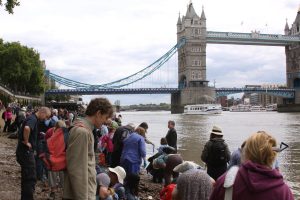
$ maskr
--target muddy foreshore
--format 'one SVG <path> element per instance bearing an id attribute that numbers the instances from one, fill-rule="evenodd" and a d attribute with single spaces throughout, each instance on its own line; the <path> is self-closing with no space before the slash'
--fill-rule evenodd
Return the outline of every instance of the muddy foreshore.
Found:
<path id="1" fill-rule="evenodd" d="M 0 200 L 20 200 L 21 178 L 20 166 L 16 161 L 15 152 L 17 141 L 16 139 L 8 139 L 6 134 L 2 133 L 0 135 L 0 186 L 1 184 L 0 191 Z M 139 195 L 142 200 L 151 199 L 159 199 L 159 192 L 163 185 L 152 183 L 151 181 L 151 177 L 144 172 L 141 174 L 140 189 L 140 193 Z M 35 197 L 36 200 L 44 200 L 49 199 L 49 187 L 42 183 L 38 181 L 36 186 Z M 61 191 L 57 197 L 59 197 L 55 199 L 61 199 Z"/>

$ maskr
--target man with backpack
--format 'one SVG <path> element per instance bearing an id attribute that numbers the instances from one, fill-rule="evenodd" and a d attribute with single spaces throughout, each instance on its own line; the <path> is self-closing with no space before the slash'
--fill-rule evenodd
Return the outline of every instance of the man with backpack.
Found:
<path id="1" fill-rule="evenodd" d="M 123 141 L 133 132 L 135 128 L 134 124 L 130 123 L 128 125 L 124 126 L 118 127 L 115 132 L 112 140 L 113 142 L 113 147 L 114 145 L 113 151 L 111 157 L 111 167 L 116 167 L 120 165 L 121 153 L 122 155 L 123 147 Z"/>
<path id="2" fill-rule="evenodd" d="M 102 124 L 112 117 L 113 112 L 113 108 L 111 104 L 107 99 L 103 98 L 98 98 L 91 100 L 85 112 L 86 116 L 82 119 L 79 119 L 75 121 L 69 132 L 69 136 L 66 153 L 66 157 L 67 169 L 65 174 L 64 187 L 63 199 L 84 200 L 94 200 L 96 192 L 96 178 L 94 144 L 94 139 L 93 132 L 94 128 L 100 128 Z"/>
<path id="3" fill-rule="evenodd" d="M 223 134 L 221 128 L 217 126 L 213 126 L 212 132 L 211 132 L 210 136 L 210 140 L 206 143 L 201 156 L 201 160 L 206 163 L 207 167 L 207 173 L 215 180 L 217 180 L 219 176 L 221 176 L 227 169 L 227 163 L 229 162 L 230 158 L 230 152 L 227 145 L 224 140 L 223 138 Z"/>
<path id="4" fill-rule="evenodd" d="M 51 113 L 49 108 L 45 107 L 41 107 L 37 112 L 27 117 L 23 123 L 18 133 L 18 143 L 16 153 L 17 162 L 21 165 L 21 200 L 33 200 L 33 194 L 35 190 L 36 178 L 36 164 L 34 155 L 36 151 L 37 147 L 38 125 L 38 121 L 43 121 L 49 118 Z"/>

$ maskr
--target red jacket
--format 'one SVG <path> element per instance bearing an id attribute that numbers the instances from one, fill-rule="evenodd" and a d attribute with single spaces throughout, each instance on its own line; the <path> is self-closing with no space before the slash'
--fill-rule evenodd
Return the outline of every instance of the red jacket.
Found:
<path id="1" fill-rule="evenodd" d="M 254 200 L 295 200 L 291 191 L 288 186 L 284 183 L 282 175 L 275 169 L 271 169 L 259 164 L 254 163 L 249 160 L 241 165 L 236 177 L 233 187 L 233 200 Z M 225 191 L 224 187 L 223 187 L 225 179 L 226 173 L 217 180 L 215 187 L 211 196 L 209 200 L 219 200 L 224 199 Z"/>

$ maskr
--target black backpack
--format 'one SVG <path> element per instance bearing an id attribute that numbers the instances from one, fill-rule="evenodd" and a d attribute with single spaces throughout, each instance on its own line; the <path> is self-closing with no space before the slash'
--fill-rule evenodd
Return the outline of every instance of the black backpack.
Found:
<path id="1" fill-rule="evenodd" d="M 228 160 L 226 153 L 227 155 L 227 146 L 224 141 L 220 140 L 221 141 L 213 141 L 211 147 L 210 146 L 209 159 L 208 157 L 209 164 L 211 164 L 213 166 L 219 166 L 226 165 L 228 161 L 227 158 Z"/>
<path id="2" fill-rule="evenodd" d="M 122 127 L 118 127 L 115 133 L 114 132 L 113 141 L 114 147 L 114 151 L 122 151 L 123 147 L 123 142 L 133 131 L 124 126 L 120 126 Z"/>

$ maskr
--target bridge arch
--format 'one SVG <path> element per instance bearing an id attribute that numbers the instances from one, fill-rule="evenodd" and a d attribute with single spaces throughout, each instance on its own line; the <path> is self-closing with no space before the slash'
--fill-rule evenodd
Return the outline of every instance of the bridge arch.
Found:
<path id="1" fill-rule="evenodd" d="M 187 86 L 187 79 L 185 75 L 183 75 L 180 77 L 179 84 L 179 88 L 186 88 Z"/>
<path id="2" fill-rule="evenodd" d="M 295 78 L 293 82 L 294 88 L 300 88 L 300 78 Z"/>

